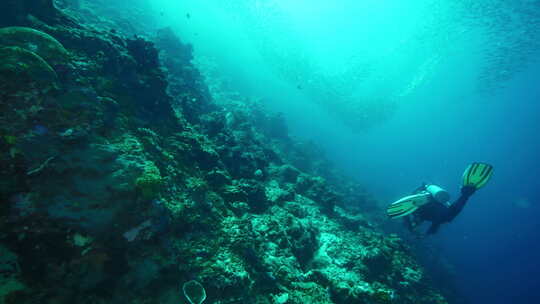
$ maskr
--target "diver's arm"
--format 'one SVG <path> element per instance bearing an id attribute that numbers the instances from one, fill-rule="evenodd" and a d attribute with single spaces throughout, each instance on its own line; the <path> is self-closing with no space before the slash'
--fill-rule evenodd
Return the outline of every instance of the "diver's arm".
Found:
<path id="1" fill-rule="evenodd" d="M 432 223 L 430 227 L 427 231 L 426 234 L 435 234 L 438 230 L 440 226 L 441 223 L 439 222 L 432 222 Z"/>
<path id="2" fill-rule="evenodd" d="M 464 186 L 461 190 L 461 196 L 449 207 L 444 219 L 444 222 L 449 222 L 451 221 L 461 212 L 469 198 L 476 190 L 476 188 L 471 186 Z"/>
<path id="3" fill-rule="evenodd" d="M 438 218 L 434 220 L 429 228 L 426 233 L 428 235 L 436 233 L 442 223 L 449 222 L 451 221 L 461 212 L 469 198 L 476 190 L 476 188 L 470 186 L 466 186 L 461 188 L 461 195 L 451 206 L 447 207 L 443 207 L 443 205 L 438 205 L 443 209 Z"/>
<path id="4" fill-rule="evenodd" d="M 423 181 L 422 185 L 415 189 L 412 193 L 414 195 L 426 190 L 426 185 L 428 185 L 424 182 Z"/>

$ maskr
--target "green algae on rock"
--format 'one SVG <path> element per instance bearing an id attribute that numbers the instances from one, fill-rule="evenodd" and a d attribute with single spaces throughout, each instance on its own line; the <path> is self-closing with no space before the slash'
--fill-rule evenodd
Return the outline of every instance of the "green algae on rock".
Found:
<path id="1" fill-rule="evenodd" d="M 159 169 L 152 162 L 148 161 L 144 166 L 144 170 L 141 176 L 136 179 L 135 184 L 138 190 L 141 194 L 144 199 L 154 199 L 159 196 L 160 188 L 162 184 L 162 178 Z"/>
<path id="2" fill-rule="evenodd" d="M 1 244 L 0 245 L 0 303 L 6 303 L 6 297 L 11 293 L 19 291 L 24 289 L 25 287 L 17 278 L 21 271 L 17 255 Z"/>
<path id="3" fill-rule="evenodd" d="M 50 64 L 58 64 L 66 62 L 68 55 L 67 51 L 60 42 L 59 42 L 53 37 L 43 32 L 27 27 L 6 27 L 0 29 L 0 46 L 16 46 L 25 49 L 38 55 Z"/>

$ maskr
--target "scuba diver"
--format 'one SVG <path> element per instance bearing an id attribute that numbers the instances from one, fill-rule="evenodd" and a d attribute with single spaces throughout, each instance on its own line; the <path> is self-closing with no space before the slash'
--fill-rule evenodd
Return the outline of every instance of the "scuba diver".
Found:
<path id="1" fill-rule="evenodd" d="M 452 204 L 449 203 L 450 195 L 443 189 L 437 185 L 429 184 L 424 184 L 415 190 L 412 195 L 404 197 L 390 205 L 387 209 L 388 217 L 395 218 L 405 217 L 405 223 L 408 229 L 412 232 L 416 231 L 417 226 L 426 221 L 431 222 L 431 227 L 427 230 L 427 234 L 433 234 L 437 232 L 441 224 L 450 222 L 461 212 L 469 198 L 473 194 L 487 183 L 491 177 L 493 172 L 493 167 L 488 164 L 475 162 L 469 165 L 463 174 L 463 178 L 460 197 Z"/>

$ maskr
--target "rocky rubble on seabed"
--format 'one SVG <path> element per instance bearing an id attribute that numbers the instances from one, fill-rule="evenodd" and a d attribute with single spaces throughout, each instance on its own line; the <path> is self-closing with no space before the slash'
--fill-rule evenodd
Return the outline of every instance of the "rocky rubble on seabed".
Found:
<path id="1" fill-rule="evenodd" d="M 217 102 L 218 95 L 209 91 L 195 67 L 190 63 L 191 49 L 165 30 L 160 48 L 183 46 L 184 55 L 160 60 L 156 45 L 142 37 L 126 37 L 114 31 L 85 26 L 54 7 L 51 1 L 8 1 L 3 4 L 0 43 L 0 303 L 97 303 L 356 303 L 447 303 L 412 257 L 407 246 L 397 237 L 377 232 L 376 217 L 360 210 L 373 209 L 373 200 L 359 186 L 337 175 L 312 147 L 289 138 L 283 117 L 265 111 L 263 106 L 234 98 Z M 356 210 L 343 207 L 355 203 Z"/>

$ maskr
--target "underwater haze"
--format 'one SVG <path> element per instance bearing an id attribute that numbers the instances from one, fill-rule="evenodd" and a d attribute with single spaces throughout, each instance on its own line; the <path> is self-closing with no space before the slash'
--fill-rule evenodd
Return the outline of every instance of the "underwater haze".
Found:
<path id="1" fill-rule="evenodd" d="M 425 240 L 439 248 L 446 259 L 454 265 L 456 284 L 472 303 L 537 303 L 540 298 L 535 289 L 539 284 L 540 267 L 538 238 L 540 209 L 539 198 L 540 145 L 538 138 L 540 103 L 540 1 L 326 1 L 322 0 L 270 1 L 162 1 L 152 1 L 156 9 L 164 12 L 161 22 L 176 29 L 182 37 L 194 45 L 196 55 L 216 60 L 219 71 L 215 71 L 233 88 L 246 95 L 261 99 L 271 108 L 285 113 L 291 131 L 299 137 L 308 138 L 324 146 L 328 156 L 347 174 L 357 177 L 383 201 L 390 202 L 413 190 L 422 182 L 434 182 L 446 188 L 457 198 L 462 172 L 471 161 L 485 161 L 495 166 L 495 174 L 489 185 L 473 197 L 461 215 L 437 235 Z"/>
<path id="2" fill-rule="evenodd" d="M 23 0 L 0 5 L 0 303 L 233 303 L 394 304 L 540 303 L 540 134 L 540 0 L 86 0 Z M 433 234 L 414 233 L 385 213 L 388 206 L 426 183 L 439 185 L 450 193 L 452 202 L 460 197 L 464 170 L 473 162 L 493 165 L 493 177 L 467 201 L 461 213 Z"/>

